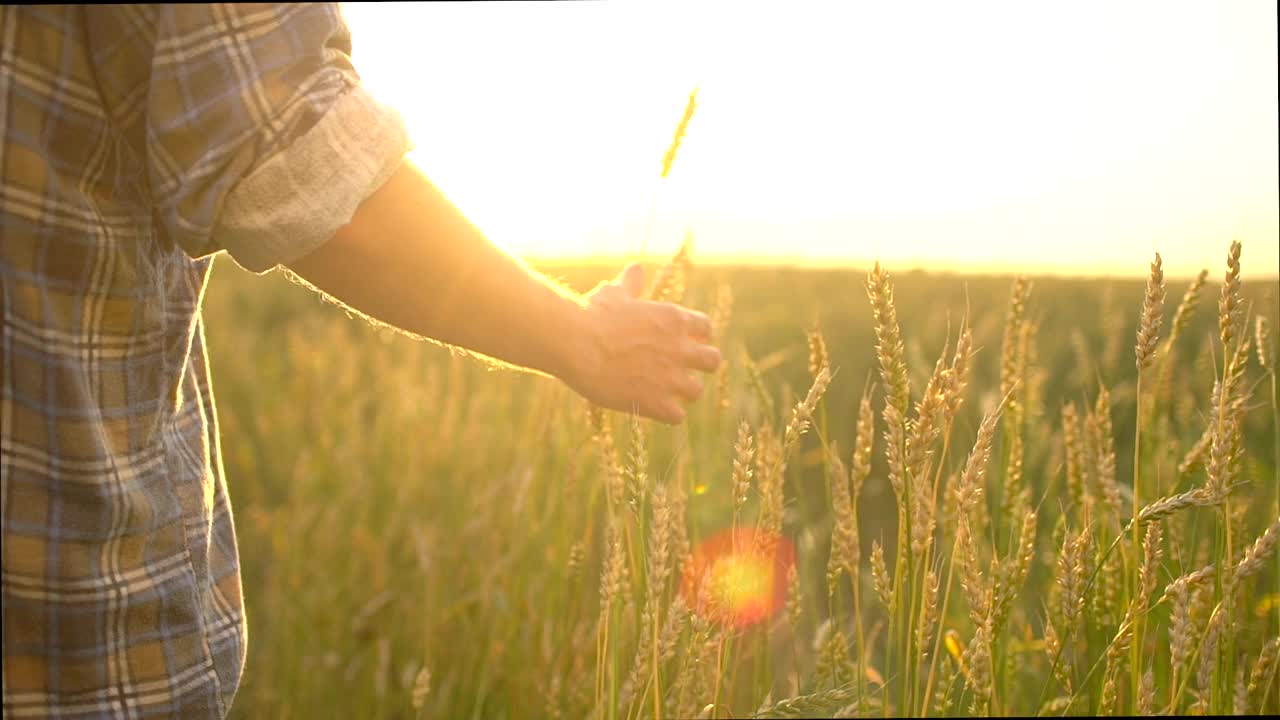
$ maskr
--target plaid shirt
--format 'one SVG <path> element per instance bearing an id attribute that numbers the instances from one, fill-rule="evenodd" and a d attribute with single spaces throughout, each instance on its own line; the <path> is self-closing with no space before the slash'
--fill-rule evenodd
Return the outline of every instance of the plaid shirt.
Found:
<path id="1" fill-rule="evenodd" d="M 398 166 L 408 145 L 399 117 L 366 95 L 350 62 L 350 37 L 336 4 L 324 5 L 0 6 L 0 441 L 3 549 L 3 708 L 5 717 L 224 716 L 239 683 L 246 638 L 236 541 L 222 466 L 200 307 L 213 253 L 223 250 L 255 273 L 292 261 L 322 244 Z"/>

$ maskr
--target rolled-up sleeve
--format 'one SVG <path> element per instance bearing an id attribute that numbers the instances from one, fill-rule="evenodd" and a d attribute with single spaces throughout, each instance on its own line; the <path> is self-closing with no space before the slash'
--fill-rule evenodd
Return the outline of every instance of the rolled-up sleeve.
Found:
<path id="1" fill-rule="evenodd" d="M 324 243 L 400 165 L 410 144 L 400 115 L 379 103 L 361 86 L 350 56 L 350 35 L 337 3 L 300 5 L 170 5 L 158 13 L 154 57 L 146 107 L 148 176 L 158 229 L 190 255 L 198 257 L 224 248 L 242 267 L 261 273 L 302 256 Z"/>

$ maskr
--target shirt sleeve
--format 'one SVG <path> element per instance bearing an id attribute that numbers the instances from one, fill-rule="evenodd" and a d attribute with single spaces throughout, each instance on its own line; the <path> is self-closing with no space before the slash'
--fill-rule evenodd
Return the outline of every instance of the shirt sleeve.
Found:
<path id="1" fill-rule="evenodd" d="M 350 34 L 336 3 L 303 5 L 257 4 L 168 5 L 159 12 L 147 107 L 147 168 L 158 229 L 194 258 L 224 249 L 245 269 L 260 273 L 307 254 L 349 221 L 357 206 L 397 170 L 410 146 L 400 114 L 378 103 L 361 85 L 350 58 Z"/>

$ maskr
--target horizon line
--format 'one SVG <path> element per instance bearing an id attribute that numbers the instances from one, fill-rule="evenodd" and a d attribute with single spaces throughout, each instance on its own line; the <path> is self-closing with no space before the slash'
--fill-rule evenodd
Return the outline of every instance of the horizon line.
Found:
<path id="1" fill-rule="evenodd" d="M 1131 270 L 1112 266 L 1102 266 L 1097 269 L 1075 266 L 1031 264 L 1021 265 L 910 262 L 898 264 L 863 258 L 812 258 L 801 256 L 764 256 L 717 254 L 697 255 L 692 263 L 696 266 L 715 267 L 783 268 L 814 270 L 870 270 L 876 262 L 894 272 L 901 273 L 917 272 L 944 275 L 1015 277 L 1019 275 L 1056 277 L 1066 279 L 1143 279 L 1149 275 L 1149 267 Z M 567 254 L 542 256 L 527 254 L 520 257 L 530 265 L 596 265 L 623 266 L 633 261 L 658 266 L 667 260 L 664 256 L 639 258 L 632 254 Z M 1280 282 L 1280 269 L 1273 270 L 1270 274 L 1255 274 L 1242 267 L 1244 274 L 1253 276 L 1254 281 Z M 1195 272 L 1166 271 L 1166 281 L 1195 278 Z M 1210 281 L 1215 275 L 1210 267 Z"/>

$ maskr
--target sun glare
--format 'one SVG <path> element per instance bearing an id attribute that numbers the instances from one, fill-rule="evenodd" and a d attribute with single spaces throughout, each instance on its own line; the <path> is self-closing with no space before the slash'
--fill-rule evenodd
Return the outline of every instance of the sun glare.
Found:
<path id="1" fill-rule="evenodd" d="M 1170 276 L 1187 275 L 1218 262 L 1223 243 L 1240 238 L 1259 268 L 1277 265 L 1276 15 L 1267 3 L 1000 3 L 752 4 L 611 2 L 551 4 L 345 4 L 357 66 L 367 85 L 406 116 L 416 147 L 411 156 L 493 240 L 528 257 L 628 256 L 637 252 L 653 211 L 650 251 L 668 255 L 692 229 L 701 259 L 860 264 L 876 257 L 900 267 L 1067 272 L 1142 272 L 1152 249 L 1163 252 Z M 699 88 L 698 107 L 670 176 L 659 182 L 662 156 L 692 88 Z"/>
<path id="2" fill-rule="evenodd" d="M 795 563 L 794 549 L 787 538 L 750 527 L 739 527 L 724 530 L 710 536 L 695 548 L 682 578 L 681 591 L 688 605 L 702 615 L 736 627 L 746 627 L 772 618 L 784 607 L 787 600 L 787 572 Z"/>

